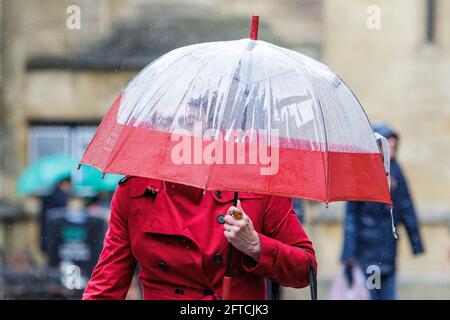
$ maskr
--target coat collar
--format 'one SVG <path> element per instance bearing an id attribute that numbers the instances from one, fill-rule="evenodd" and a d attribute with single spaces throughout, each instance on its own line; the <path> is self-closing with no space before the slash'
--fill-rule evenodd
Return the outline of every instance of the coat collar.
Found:
<path id="1" fill-rule="evenodd" d="M 160 180 L 151 178 L 137 177 L 129 177 L 133 179 L 130 196 L 133 198 L 142 196 L 146 194 L 156 194 L 164 188 L 169 195 L 173 195 L 175 193 L 181 193 L 185 194 L 189 196 L 197 202 L 200 201 L 203 194 L 204 193 L 202 189 L 180 184 L 169 182 L 164 182 Z"/>
<path id="2" fill-rule="evenodd" d="M 129 179 L 133 179 L 130 196 L 133 197 L 139 197 L 144 195 L 148 193 L 151 194 L 156 194 L 165 187 L 163 181 L 157 179 L 132 176 L 134 177 L 128 177 Z M 234 192 L 228 191 L 210 191 L 211 195 L 217 202 L 221 203 L 232 202 L 234 198 Z M 185 189 L 191 193 L 195 193 L 195 197 L 200 196 L 203 192 L 203 190 L 179 184 L 172 183 L 170 182 L 166 182 L 166 188 L 171 189 L 174 185 L 178 192 Z M 263 198 L 264 196 L 260 194 L 251 193 L 245 192 L 239 192 L 239 198 L 242 199 Z M 171 194 L 170 190 L 168 193 Z"/>
<path id="3" fill-rule="evenodd" d="M 163 182 L 160 180 L 150 178 L 138 177 L 129 177 L 133 179 L 133 180 L 130 192 L 130 196 L 133 197 L 138 197 L 143 195 L 147 193 L 156 193 L 160 191 L 163 187 Z"/>

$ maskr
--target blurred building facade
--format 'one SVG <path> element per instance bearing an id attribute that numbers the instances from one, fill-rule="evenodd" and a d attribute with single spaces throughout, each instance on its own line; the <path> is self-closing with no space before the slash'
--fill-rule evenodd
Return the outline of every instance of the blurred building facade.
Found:
<path id="1" fill-rule="evenodd" d="M 425 245 L 426 255 L 412 259 L 405 232 L 401 237 L 400 244 L 399 276 L 406 282 L 440 283 L 442 287 L 449 286 L 449 235 L 448 224 L 450 213 L 450 148 L 450 99 L 448 87 L 450 80 L 450 2 L 443 0 L 404 0 L 384 1 L 358 0 L 330 1 L 324 2 L 323 15 L 324 25 L 323 58 L 326 63 L 344 78 L 357 95 L 372 121 L 387 121 L 400 133 L 399 160 L 407 176 L 418 213 L 423 225 L 422 229 Z M 373 22 L 379 12 L 379 25 Z M 448 290 L 445 297 L 450 297 Z"/>
<path id="2" fill-rule="evenodd" d="M 450 2 L 443 0 L 344 0 L 340 1 L 322 0 L 243 1 L 233 0 L 100 0 L 96 1 L 82 0 L 2 0 L 0 8 L 0 154 L 0 198 L 7 201 L 20 220 L 8 219 L 8 226 L 0 230 L 0 245 L 10 250 L 30 247 L 37 252 L 36 206 L 32 201 L 20 199 L 14 193 L 18 175 L 28 163 L 44 155 L 61 152 L 79 158 L 99 122 L 120 90 L 140 68 L 171 49 L 196 42 L 236 39 L 247 36 L 251 14 L 260 14 L 261 24 L 260 37 L 312 56 L 328 64 L 342 76 L 360 99 L 371 120 L 388 120 L 401 134 L 400 158 L 410 182 L 422 222 L 427 255 L 413 260 L 406 245 L 406 236 L 401 239 L 400 275 L 405 287 L 430 284 L 440 292 L 439 284 L 450 285 L 450 271 L 447 253 L 449 244 L 447 224 L 450 214 L 450 150 L 450 92 L 446 86 L 450 81 L 450 16 Z M 320 205 L 308 203 L 306 207 L 307 228 L 316 246 L 324 287 L 339 270 L 338 260 L 342 236 L 342 205 L 336 204 L 326 210 Z M 80 9 L 81 29 L 68 29 L 67 22 L 74 10 Z M 379 28 L 368 27 L 368 19 L 373 19 L 373 5 L 380 14 Z M 286 298 L 298 296 L 296 291 L 288 291 Z"/>

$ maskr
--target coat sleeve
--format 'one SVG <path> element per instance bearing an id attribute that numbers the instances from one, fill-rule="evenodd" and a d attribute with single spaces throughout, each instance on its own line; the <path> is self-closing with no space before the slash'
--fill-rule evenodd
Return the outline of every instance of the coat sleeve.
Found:
<path id="1" fill-rule="evenodd" d="M 136 261 L 131 250 L 128 229 L 128 219 L 129 197 L 126 184 L 124 185 L 119 185 L 114 194 L 111 205 L 111 214 L 110 223 L 105 238 L 103 248 L 96 266 L 93 271 L 83 295 L 83 300 L 99 299 L 103 300 L 114 299 L 125 299 L 129 289 L 136 265 Z"/>
<path id="2" fill-rule="evenodd" d="M 261 249 L 259 262 L 257 263 L 247 256 L 243 256 L 242 264 L 244 269 L 248 271 L 273 280 L 284 286 L 299 288 L 304 287 L 309 285 L 309 277 L 310 265 L 313 265 L 316 273 L 317 265 L 314 249 L 312 244 L 292 209 L 292 202 L 289 198 L 275 197 L 269 197 L 269 199 L 264 218 L 263 230 L 259 234 Z"/>
<path id="3" fill-rule="evenodd" d="M 404 225 L 409 237 L 412 248 L 413 254 L 419 254 L 424 252 L 419 230 L 419 226 L 413 202 L 409 192 L 407 182 L 400 168 L 399 167 L 398 182 L 398 188 L 397 192 L 398 198 L 397 202 L 394 205 L 398 206 L 396 208 L 400 213 L 400 217 L 401 221 Z"/>
<path id="4" fill-rule="evenodd" d="M 341 262 L 345 262 L 350 259 L 356 259 L 356 252 L 358 241 L 358 231 L 359 229 L 357 221 L 357 217 L 359 209 L 360 204 L 357 202 L 348 202 L 346 205 L 344 221 L 344 240 L 343 249 L 341 257 Z"/>

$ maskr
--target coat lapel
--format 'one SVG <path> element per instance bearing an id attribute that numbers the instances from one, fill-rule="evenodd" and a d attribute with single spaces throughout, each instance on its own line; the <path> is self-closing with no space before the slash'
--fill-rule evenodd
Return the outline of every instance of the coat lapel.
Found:
<path id="1" fill-rule="evenodd" d="M 143 227 L 143 231 L 149 233 L 177 236 L 183 236 L 188 238 L 196 244 L 195 240 L 190 231 L 186 226 L 182 217 L 171 199 L 164 190 L 160 190 L 156 197 L 153 208 L 154 211 L 149 220 Z M 158 214 L 163 213 L 165 214 Z"/>

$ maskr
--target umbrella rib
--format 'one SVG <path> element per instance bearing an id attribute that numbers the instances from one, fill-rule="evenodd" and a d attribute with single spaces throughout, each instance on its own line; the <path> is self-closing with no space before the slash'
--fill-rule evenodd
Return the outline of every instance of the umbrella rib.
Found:
<path id="1" fill-rule="evenodd" d="M 330 164 L 328 142 L 328 136 L 326 127 L 326 123 L 323 110 L 322 105 L 320 101 L 320 97 L 318 94 L 313 82 L 313 78 L 310 69 L 303 65 L 303 63 L 296 58 L 290 50 L 285 49 L 281 51 L 288 56 L 296 62 L 296 64 L 301 65 L 303 69 L 307 71 L 308 77 L 311 84 L 311 88 L 315 93 L 317 104 L 318 105 L 323 124 L 324 137 L 325 141 L 325 156 L 323 159 L 324 166 L 325 184 L 325 202 L 328 206 L 329 201 L 330 201 L 329 197 L 330 191 Z"/>
<path id="2" fill-rule="evenodd" d="M 325 152 L 324 163 L 325 169 L 324 167 L 325 175 L 326 193 L 325 197 L 326 199 L 326 203 L 328 206 L 330 191 L 330 163 L 328 145 L 328 136 L 326 127 L 326 123 L 324 115 L 322 106 L 320 100 L 320 96 L 317 96 L 317 100 L 320 112 L 322 119 L 324 132 L 325 140 Z M 315 86 L 312 86 L 314 91 L 317 93 L 314 87 Z"/>
<path id="3" fill-rule="evenodd" d="M 188 93 L 192 85 L 197 78 L 200 73 L 204 70 L 205 66 L 206 66 L 213 61 L 216 57 L 222 53 L 224 52 L 220 50 L 218 50 L 219 52 L 214 55 L 214 56 L 203 64 L 201 66 L 197 71 L 195 75 L 189 83 L 189 84 L 185 91 L 184 95 L 183 95 L 177 108 L 174 113 L 173 121 L 175 121 L 176 116 L 178 113 L 180 109 L 182 104 L 181 102 L 184 100 Z M 173 123 L 172 121 L 171 127 L 169 131 L 172 131 Z"/>
<path id="4" fill-rule="evenodd" d="M 264 82 L 263 83 L 263 95 L 264 99 L 262 104 L 264 109 L 266 97 L 266 88 L 267 80 L 271 81 L 269 80 L 271 79 L 266 79 L 266 73 L 267 71 L 265 66 L 265 62 L 264 55 L 261 55 L 261 58 L 262 62 L 261 62 L 263 73 Z M 265 126 L 267 130 L 267 141 L 266 141 L 269 147 L 271 144 L 272 140 L 271 131 L 272 126 L 271 119 L 271 114 L 272 110 L 271 105 L 268 109 L 270 110 L 267 113 L 269 118 L 267 122 L 267 126 Z M 266 176 L 264 180 L 265 180 L 265 185 L 266 191 L 270 191 L 270 180 L 268 176 Z M 263 146 L 259 145 L 259 149 Z M 279 148 L 279 145 L 275 147 Z M 266 114 L 265 112 L 262 114 Z M 258 135 L 258 139 L 260 138 Z M 272 158 L 272 154 L 271 152 L 271 156 Z M 259 140 L 258 143 L 260 144 Z M 270 146 L 269 148 L 270 151 Z"/>
<path id="5" fill-rule="evenodd" d="M 192 54 L 192 51 L 189 51 L 179 57 L 169 65 L 167 66 L 166 67 L 164 71 L 161 71 L 161 73 L 167 72 L 166 70 L 171 67 L 173 66 L 180 61 L 180 60 L 189 55 Z M 169 77 L 160 85 L 155 91 L 155 93 L 161 90 L 161 88 L 165 86 L 171 79 L 173 78 Z M 202 47 L 197 50 L 197 52 L 201 52 L 202 51 L 211 48 L 205 44 L 206 45 Z M 140 98 L 135 101 L 139 101 L 145 95 L 146 91 L 147 90 L 143 90 L 139 97 Z M 167 91 L 154 103 L 154 106 L 164 97 Z M 143 107 L 140 113 L 137 117 L 137 119 L 142 118 L 141 116 L 144 111 L 145 107 L 144 109 Z M 151 113 L 151 111 L 155 108 L 150 108 L 152 109 L 148 110 L 146 116 Z M 159 57 L 155 62 L 160 59 Z M 147 79 L 146 82 L 150 82 Z M 130 117 L 131 115 L 133 113 L 130 113 Z"/>
<path id="6" fill-rule="evenodd" d="M 218 129 L 220 130 L 222 126 L 224 115 L 228 100 L 236 69 L 236 67 L 241 59 L 243 54 L 247 49 L 246 45 L 245 48 L 238 56 L 234 64 L 233 65 L 230 79 L 223 106 L 222 111 L 221 109 L 220 119 L 218 122 Z M 205 189 L 208 190 L 210 181 L 211 172 L 216 163 L 216 161 L 214 161 L 209 168 L 208 172 L 207 179 L 205 186 Z"/>
<path id="7" fill-rule="evenodd" d="M 117 156 L 117 152 L 115 152 L 115 150 L 120 150 L 120 148 L 118 149 L 115 146 L 109 157 L 107 164 L 106 163 L 104 171 L 106 171 L 108 167 L 109 167 L 116 157 Z M 125 144 L 125 142 L 127 142 L 131 134 L 131 131 L 128 132 L 128 133 L 121 144 L 120 143 L 121 146 Z M 193 52 L 190 52 L 185 54 L 174 62 L 174 63 L 178 61 L 182 58 L 192 53 Z M 157 103 L 164 97 L 167 92 L 167 91 L 163 93 L 163 94 L 158 100 L 156 103 Z M 200 49 L 198 50 L 203 50 L 209 48 L 205 46 L 205 47 Z M 161 88 L 167 81 L 158 88 L 159 91 Z"/>
<path id="8" fill-rule="evenodd" d="M 242 55 L 245 51 L 248 48 L 244 47 L 246 48 L 239 54 L 237 59 L 234 64 L 232 70 L 232 75 L 229 82 L 227 92 L 226 90 L 226 94 L 224 102 L 223 107 L 221 110 L 220 119 L 218 123 L 218 127 L 219 129 L 221 128 L 223 123 L 225 110 L 228 102 L 230 92 L 234 77 L 234 75 L 236 71 L 236 67 L 240 61 L 242 57 Z"/>
<path id="9" fill-rule="evenodd" d="M 185 98 L 195 80 L 196 80 L 198 75 L 204 70 L 204 67 L 210 63 L 218 56 L 223 52 L 219 49 L 218 52 L 210 59 L 203 64 L 202 65 L 197 71 L 195 75 L 190 82 L 183 96 L 180 101 L 180 103 L 177 108 L 177 109 L 174 114 L 176 115 L 180 109 L 181 107 L 181 103 Z M 167 148 L 169 145 L 169 143 L 166 143 L 166 147 L 162 149 L 161 150 L 160 156 L 159 158 L 161 162 L 164 161 L 164 155 L 168 153 L 166 153 Z M 161 167 L 159 164 L 155 167 L 157 168 Z M 170 132 L 172 130 L 173 122 L 171 125 L 171 129 Z M 173 117 L 173 118 L 175 122 L 176 117 L 177 116 Z M 209 181 L 209 177 L 208 175 L 208 179 Z"/>
<path id="10" fill-rule="evenodd" d="M 331 72 L 342 82 L 352 95 L 358 103 L 358 104 L 360 108 L 364 114 L 371 128 L 373 127 L 367 114 L 360 101 L 353 91 L 342 78 L 338 75 L 332 70 L 330 69 Z M 375 135 L 374 138 L 376 141 Z"/>

